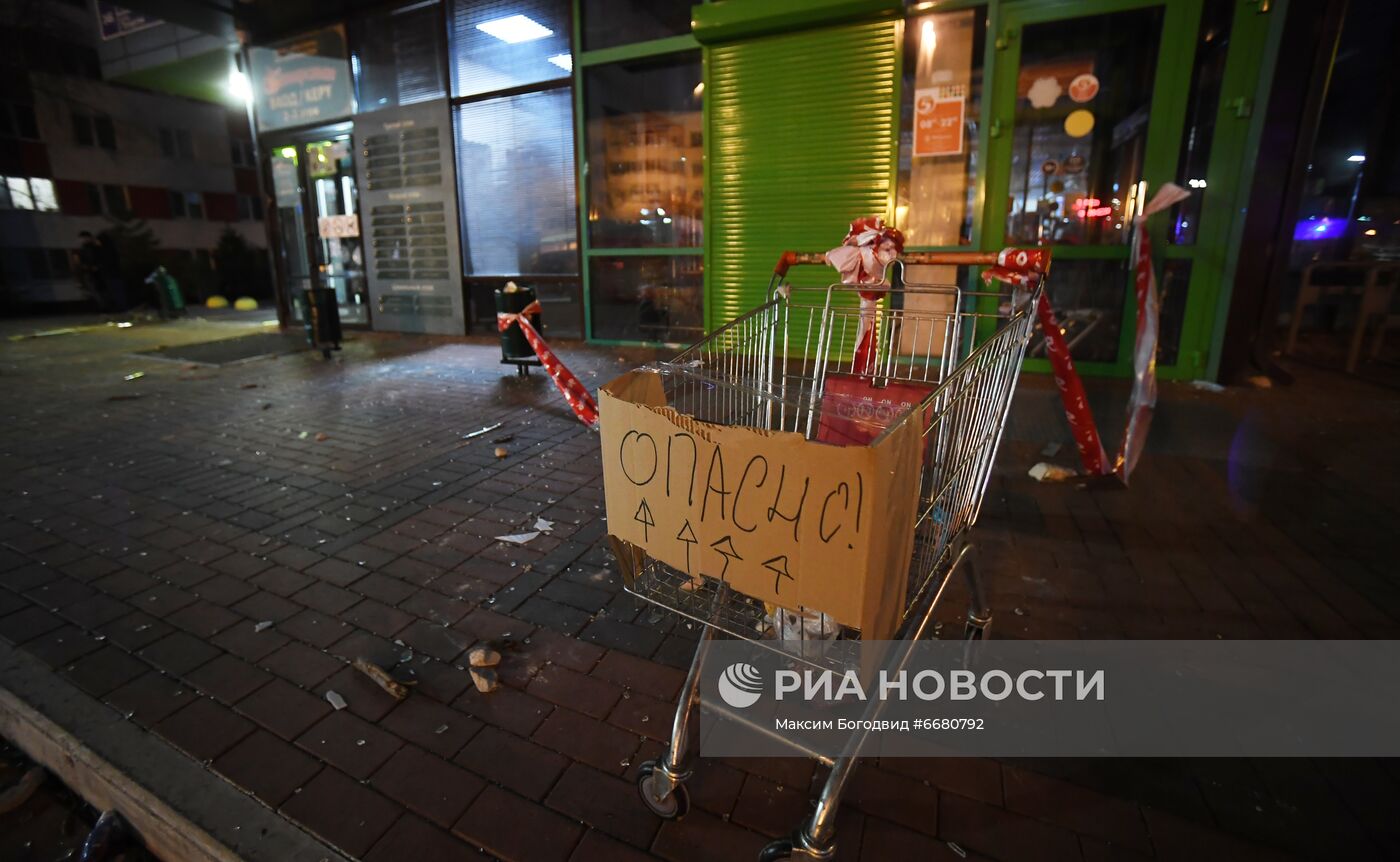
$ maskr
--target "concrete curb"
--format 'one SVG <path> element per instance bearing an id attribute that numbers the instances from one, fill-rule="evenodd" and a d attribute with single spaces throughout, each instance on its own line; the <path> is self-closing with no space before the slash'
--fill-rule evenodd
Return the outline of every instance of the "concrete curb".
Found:
<path id="1" fill-rule="evenodd" d="M 99 810 L 115 809 L 132 824 L 155 856 L 176 862 L 349 862 L 348 858 L 324 844 L 152 734 L 145 731 L 59 677 L 33 657 L 0 642 L 0 732 Z"/>

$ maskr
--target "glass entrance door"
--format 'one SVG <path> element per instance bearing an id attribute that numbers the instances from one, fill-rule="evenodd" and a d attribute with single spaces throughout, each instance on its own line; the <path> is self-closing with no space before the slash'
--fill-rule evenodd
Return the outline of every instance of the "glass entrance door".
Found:
<path id="1" fill-rule="evenodd" d="M 1161 184 L 1175 179 L 1188 91 L 1201 8 L 1200 2 L 1144 2 L 1140 0 L 1092 0 L 1080 3 L 1008 3 L 996 42 L 993 120 L 990 129 L 986 220 L 989 245 L 1048 246 L 1054 251 L 1049 294 L 1077 364 L 1091 373 L 1129 373 L 1135 314 L 1129 259 L 1132 219 Z M 1186 280 L 1160 271 L 1169 214 L 1161 214 L 1151 224 L 1164 309 L 1181 311 L 1166 294 L 1187 289 Z M 1044 340 L 1037 334 L 1028 351 L 1032 367 L 1044 363 Z M 1181 332 L 1181 321 L 1164 321 L 1163 331 Z"/>
<path id="2" fill-rule="evenodd" d="M 350 136 L 346 134 L 332 139 L 307 143 L 301 148 L 305 167 L 307 207 L 315 233 L 316 263 L 320 286 L 335 290 L 343 324 L 369 324 L 369 297 L 364 265 L 364 250 L 358 220 L 358 195 Z"/>

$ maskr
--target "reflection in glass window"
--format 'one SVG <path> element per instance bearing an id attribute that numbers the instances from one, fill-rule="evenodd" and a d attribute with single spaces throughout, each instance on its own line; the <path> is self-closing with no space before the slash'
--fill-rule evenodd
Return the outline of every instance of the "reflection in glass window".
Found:
<path id="1" fill-rule="evenodd" d="M 1049 291 L 1053 307 L 1075 361 L 1113 362 L 1117 360 L 1119 340 L 1128 281 L 1128 264 L 1126 260 L 1086 260 L 1062 259 L 1055 261 Z M 1046 358 L 1044 337 L 1038 326 L 1026 353 L 1028 357 Z"/>
<path id="2" fill-rule="evenodd" d="M 677 255 L 673 256 L 622 257 L 595 256 L 590 258 L 590 285 L 593 338 L 674 343 L 691 343 L 703 335 L 702 262 L 701 255 Z"/>
<path id="3" fill-rule="evenodd" d="M 439 35 L 439 8 L 436 0 L 429 0 L 366 16 L 353 22 L 351 44 L 356 47 L 350 61 L 355 80 L 358 112 L 366 112 L 430 100 L 444 96 L 442 41 Z"/>
<path id="4" fill-rule="evenodd" d="M 458 105 L 455 124 L 464 275 L 561 274 L 578 272 L 577 221 L 571 90 L 562 88 Z"/>
<path id="5" fill-rule="evenodd" d="M 589 174 L 589 228 L 592 247 L 693 247 L 702 244 L 703 190 L 703 146 L 701 66 L 697 52 L 594 67 L 587 70 L 585 88 Z"/>
<path id="6" fill-rule="evenodd" d="M 454 0 L 451 10 L 450 35 L 452 90 L 454 96 L 469 96 L 565 78 L 572 74 L 569 3 L 565 0 Z"/>
<path id="7" fill-rule="evenodd" d="M 1191 100 L 1184 132 L 1176 183 L 1190 191 L 1192 195 L 1173 209 L 1173 227 L 1168 236 L 1172 244 L 1195 244 L 1207 188 L 1207 168 L 1221 94 L 1233 12 L 1231 4 L 1207 3 L 1203 11 L 1191 86 L 1189 90 Z"/>
<path id="8" fill-rule="evenodd" d="M 694 0 L 582 0 L 583 50 L 594 50 L 690 33 L 691 10 Z"/>
<path id="9" fill-rule="evenodd" d="M 1017 94 L 1007 235 L 1010 243 L 1087 245 L 1127 244 L 1132 217 L 1142 205 L 1142 174 L 1158 45 L 1161 37 L 1162 6 L 1124 12 L 1036 24 L 1025 27 Z"/>
<path id="10" fill-rule="evenodd" d="M 896 224 L 904 233 L 909 247 L 970 244 L 972 237 L 975 188 L 972 178 L 978 162 L 976 121 L 980 111 L 985 15 L 980 9 L 960 12 L 930 14 L 910 20 L 905 30 L 905 62 L 901 125 L 901 140 Z"/>

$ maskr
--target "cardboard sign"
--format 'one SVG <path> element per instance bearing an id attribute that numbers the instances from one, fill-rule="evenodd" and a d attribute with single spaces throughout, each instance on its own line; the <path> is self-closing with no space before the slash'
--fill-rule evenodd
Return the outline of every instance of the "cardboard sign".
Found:
<path id="1" fill-rule="evenodd" d="M 633 370 L 600 389 L 600 424 L 609 535 L 680 571 L 723 580 L 739 592 L 778 606 L 822 611 L 844 625 L 860 628 L 864 638 L 887 639 L 894 634 L 903 611 L 917 508 L 921 435 L 917 423 L 903 422 L 877 446 L 829 446 L 790 432 L 773 432 L 699 422 L 668 407 L 659 374 Z"/>
<path id="2" fill-rule="evenodd" d="M 963 153 L 963 135 L 965 116 L 965 95 L 960 87 L 936 87 L 917 90 L 915 96 L 915 115 L 913 153 L 915 157 L 958 155 Z"/>
<path id="3" fill-rule="evenodd" d="M 360 233 L 358 218 L 356 214 L 325 216 L 318 218 L 318 235 L 322 238 L 349 238 L 358 237 Z"/>

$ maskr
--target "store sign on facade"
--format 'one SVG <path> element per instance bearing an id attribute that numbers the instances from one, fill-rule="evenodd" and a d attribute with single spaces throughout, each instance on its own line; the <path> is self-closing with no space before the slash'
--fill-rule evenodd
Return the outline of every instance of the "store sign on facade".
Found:
<path id="1" fill-rule="evenodd" d="M 354 109 L 344 30 L 342 26 L 333 26 L 272 46 L 251 48 L 250 56 L 254 85 L 255 110 L 259 129 L 263 131 L 329 121 L 349 115 Z"/>

